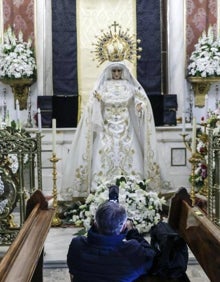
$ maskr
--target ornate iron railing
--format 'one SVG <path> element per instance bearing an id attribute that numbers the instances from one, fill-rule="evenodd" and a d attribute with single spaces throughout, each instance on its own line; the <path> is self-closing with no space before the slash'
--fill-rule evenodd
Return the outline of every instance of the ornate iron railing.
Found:
<path id="1" fill-rule="evenodd" d="M 215 128 L 215 129 L 210 128 L 208 131 L 208 188 L 209 186 L 208 193 L 208 215 L 211 220 L 215 223 L 220 226 L 220 133 L 219 128 Z"/>
<path id="2" fill-rule="evenodd" d="M 0 245 L 7 245 L 12 243 L 25 219 L 26 199 L 37 189 L 42 189 L 41 156 L 41 133 L 31 134 L 23 129 L 19 130 L 12 127 L 7 127 L 0 130 Z M 17 210 L 20 218 L 18 223 L 14 223 L 14 211 Z"/>

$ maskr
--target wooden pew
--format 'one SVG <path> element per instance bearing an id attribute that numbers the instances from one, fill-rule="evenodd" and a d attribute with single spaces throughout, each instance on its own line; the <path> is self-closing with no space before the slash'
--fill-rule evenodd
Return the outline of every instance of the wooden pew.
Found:
<path id="1" fill-rule="evenodd" d="M 10 282 L 14 281 L 19 282 L 26 282 L 30 281 L 35 282 L 39 282 L 43 281 L 43 249 L 45 240 L 51 225 L 52 220 L 54 215 L 54 209 L 48 209 L 48 203 L 41 192 L 42 191 L 36 190 L 27 202 L 26 215 L 27 217 L 23 225 L 16 238 L 9 248 L 1 261 L 0 266 L 0 282 Z"/>
<path id="2" fill-rule="evenodd" d="M 220 227 L 217 226 L 209 220 L 204 212 L 200 208 L 196 206 L 192 207 L 192 202 L 190 196 L 185 188 L 180 188 L 178 192 L 174 196 L 171 201 L 171 204 L 169 210 L 168 222 L 180 235 L 184 239 L 197 260 L 210 280 L 212 282 L 220 282 Z M 155 276 L 149 276 L 145 277 L 143 276 L 136 281 L 141 282 L 152 282 L 187 281 L 188 277 L 184 277 L 180 280 L 165 280 L 162 278 Z"/>
<path id="3" fill-rule="evenodd" d="M 190 197 L 185 188 L 181 188 L 176 195 L 172 198 L 171 205 L 169 212 L 168 222 L 184 239 L 194 255 L 206 274 L 212 282 L 216 282 L 220 281 L 220 228 L 211 222 L 200 208 L 196 207 L 192 207 L 192 203 Z"/>

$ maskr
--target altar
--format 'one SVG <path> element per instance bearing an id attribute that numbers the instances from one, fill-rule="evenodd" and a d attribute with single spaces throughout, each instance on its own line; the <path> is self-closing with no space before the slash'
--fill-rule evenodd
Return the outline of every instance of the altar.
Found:
<path id="1" fill-rule="evenodd" d="M 185 147 L 181 134 L 182 130 L 181 124 L 176 126 L 166 126 L 156 127 L 158 155 L 158 159 L 162 177 L 162 183 L 161 192 L 165 193 L 174 192 L 180 187 L 184 186 L 190 189 L 189 177 L 191 170 L 191 165 L 188 160 L 191 156 Z M 57 163 L 57 180 L 58 200 L 62 200 L 59 193 L 61 186 L 65 162 L 71 146 L 73 137 L 75 132 L 75 128 L 57 128 L 56 141 L 56 154 L 59 159 Z M 52 165 L 50 161 L 52 150 L 52 129 L 48 128 L 43 128 L 41 133 L 42 135 L 42 185 L 45 195 L 51 195 L 52 191 Z M 191 125 L 186 125 L 186 132 L 190 135 L 192 130 Z M 76 156 L 77 158 L 77 151 Z"/>

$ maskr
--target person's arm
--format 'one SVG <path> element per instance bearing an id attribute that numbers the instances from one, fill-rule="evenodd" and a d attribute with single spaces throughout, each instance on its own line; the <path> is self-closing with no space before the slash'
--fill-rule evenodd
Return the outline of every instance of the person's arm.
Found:
<path id="1" fill-rule="evenodd" d="M 125 229 L 127 230 L 126 239 L 127 240 L 135 239 L 136 240 L 140 243 L 145 247 L 150 247 L 150 245 L 147 241 L 139 232 L 135 227 L 132 219 L 128 219 L 126 225 L 127 228 Z"/>
<path id="2" fill-rule="evenodd" d="M 134 229 L 129 230 L 126 235 L 126 240 L 129 240 L 134 239 L 138 241 L 139 243 L 144 242 L 146 242 L 148 245 L 148 243 L 144 238 L 139 232 L 136 228 L 132 228 Z"/>
<path id="3" fill-rule="evenodd" d="M 153 250 L 151 246 L 141 233 L 140 235 L 138 230 L 134 225 L 132 220 L 128 220 L 127 223 L 127 228 L 126 239 L 128 243 L 129 243 L 132 250 L 135 250 L 135 256 L 133 257 L 139 257 L 140 265 L 141 266 L 143 271 L 141 274 L 142 275 L 149 273 L 150 270 L 153 264 L 154 258 L 156 254 L 154 250 Z"/>

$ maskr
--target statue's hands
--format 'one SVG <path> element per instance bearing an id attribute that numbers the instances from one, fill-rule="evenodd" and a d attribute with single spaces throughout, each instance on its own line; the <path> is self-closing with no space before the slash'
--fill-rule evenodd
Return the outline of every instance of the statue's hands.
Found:
<path id="1" fill-rule="evenodd" d="M 143 109 L 142 104 L 143 103 L 138 103 L 136 106 L 136 108 L 139 118 L 143 117 L 142 116 Z"/>
<path id="2" fill-rule="evenodd" d="M 95 89 L 95 92 L 93 94 L 95 98 L 99 101 L 101 101 L 101 96 Z"/>
<path id="3" fill-rule="evenodd" d="M 140 103 L 136 105 L 136 108 L 138 112 L 141 112 L 142 110 L 142 103 Z"/>

